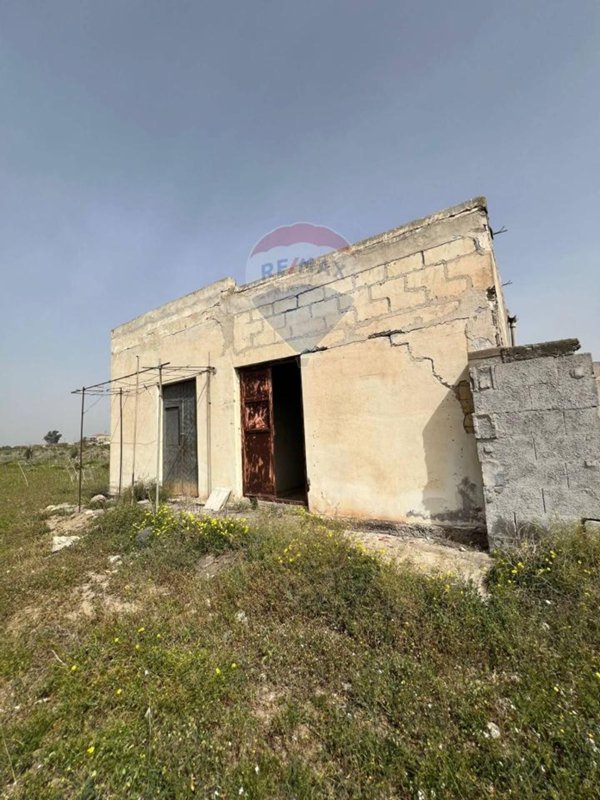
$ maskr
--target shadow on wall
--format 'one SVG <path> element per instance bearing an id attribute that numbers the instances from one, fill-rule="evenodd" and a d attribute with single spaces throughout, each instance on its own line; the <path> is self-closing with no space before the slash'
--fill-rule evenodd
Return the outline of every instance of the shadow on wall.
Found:
<path id="1" fill-rule="evenodd" d="M 428 480 L 423 491 L 423 504 L 433 522 L 452 524 L 468 524 L 482 528 L 485 523 L 483 494 L 481 486 L 474 479 L 480 470 L 476 448 L 476 442 L 472 429 L 472 400 L 468 382 L 464 378 L 453 389 L 448 389 L 446 394 L 423 430 L 423 443 Z"/>

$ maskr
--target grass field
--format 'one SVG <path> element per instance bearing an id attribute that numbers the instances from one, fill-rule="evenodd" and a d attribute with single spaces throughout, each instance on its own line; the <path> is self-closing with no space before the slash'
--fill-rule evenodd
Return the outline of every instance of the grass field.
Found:
<path id="1" fill-rule="evenodd" d="M 0 612 L 4 634 L 0 641 L 0 791 L 5 798 L 98 800 L 106 798 L 411 798 L 429 800 L 448 798 L 599 798 L 600 625 L 598 620 L 600 542 L 577 530 L 555 535 L 549 543 L 499 555 L 489 576 L 487 598 L 461 582 L 400 571 L 355 548 L 334 527 L 305 513 L 265 513 L 248 527 L 241 520 L 196 522 L 163 510 L 157 519 L 147 520 L 138 506 L 123 506 L 100 517 L 78 545 L 50 556 L 50 537 L 40 511 L 45 505 L 74 499 L 75 485 L 65 468 L 47 461 L 24 466 L 28 486 L 17 463 L 0 464 Z M 135 533 L 152 521 L 155 533 L 141 544 Z"/>

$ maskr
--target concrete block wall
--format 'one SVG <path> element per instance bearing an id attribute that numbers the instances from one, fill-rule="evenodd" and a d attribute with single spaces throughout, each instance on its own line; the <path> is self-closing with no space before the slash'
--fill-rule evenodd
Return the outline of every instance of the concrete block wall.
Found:
<path id="1" fill-rule="evenodd" d="M 470 354 L 470 376 L 474 407 L 474 423 L 478 454 L 482 469 L 487 530 L 490 546 L 494 547 L 517 539 L 532 524 L 548 525 L 557 520 L 600 519 L 600 424 L 598 384 L 591 355 L 576 353 L 580 345 L 576 339 L 520 347 L 491 349 Z"/>

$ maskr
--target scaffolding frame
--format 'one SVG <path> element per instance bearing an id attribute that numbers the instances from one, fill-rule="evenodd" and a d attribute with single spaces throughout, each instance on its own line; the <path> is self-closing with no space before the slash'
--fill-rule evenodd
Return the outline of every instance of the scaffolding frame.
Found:
<path id="1" fill-rule="evenodd" d="M 119 467 L 118 496 L 122 496 L 123 486 L 123 397 L 134 396 L 134 415 L 133 428 L 131 490 L 133 499 L 135 480 L 135 468 L 137 437 L 137 415 L 139 394 L 152 388 L 157 388 L 156 455 L 155 507 L 159 507 L 160 481 L 160 458 L 161 454 L 163 407 L 163 387 L 166 381 L 171 383 L 191 379 L 203 374 L 210 376 L 216 374 L 216 368 L 209 365 L 196 366 L 190 365 L 173 365 L 169 362 L 160 362 L 156 365 L 140 367 L 138 355 L 136 371 L 91 385 L 72 390 L 71 395 L 81 395 L 79 458 L 78 503 L 78 510 L 82 510 L 83 454 L 85 405 L 86 397 L 119 397 L 118 423 L 119 431 Z M 151 375 L 150 380 L 140 382 L 140 376 Z"/>

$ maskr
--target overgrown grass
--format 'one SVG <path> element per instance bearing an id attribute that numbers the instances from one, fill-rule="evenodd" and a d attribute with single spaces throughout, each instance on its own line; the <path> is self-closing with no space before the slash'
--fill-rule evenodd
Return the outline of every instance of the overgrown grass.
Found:
<path id="1" fill-rule="evenodd" d="M 149 500 L 154 504 L 156 496 L 156 483 L 153 481 L 140 481 L 135 482 L 133 486 L 129 486 L 124 489 L 121 496 L 121 502 L 125 504 L 130 504 L 135 501 Z M 159 490 L 159 502 L 164 502 L 169 499 L 169 493 L 166 487 L 160 485 Z"/>
<path id="2" fill-rule="evenodd" d="M 6 633 L 0 645 L 0 769 L 5 797 L 30 798 L 270 798 L 590 798 L 598 796 L 600 662 L 598 621 L 600 542 L 579 530 L 560 533 L 548 543 L 501 554 L 489 576 L 487 599 L 462 582 L 392 568 L 353 546 L 337 530 L 306 513 L 265 513 L 249 526 L 241 518 L 197 521 L 162 508 L 157 517 L 132 506 L 121 506 L 99 518 L 81 544 L 48 558 L 43 523 L 30 523 L 22 511 L 4 511 L 2 533 L 12 574 L 2 574 L 0 592 Z M 81 585 L 95 584 L 88 574 L 105 575 L 108 585 L 96 593 L 91 617 L 81 611 Z M 49 474 L 46 496 L 39 488 L 40 505 L 63 498 Z M 123 557 L 119 568 L 107 561 L 115 553 Z M 128 605 L 117 608 L 106 603 L 107 596 Z M 151 527 L 154 532 L 140 541 L 139 531 Z"/>

